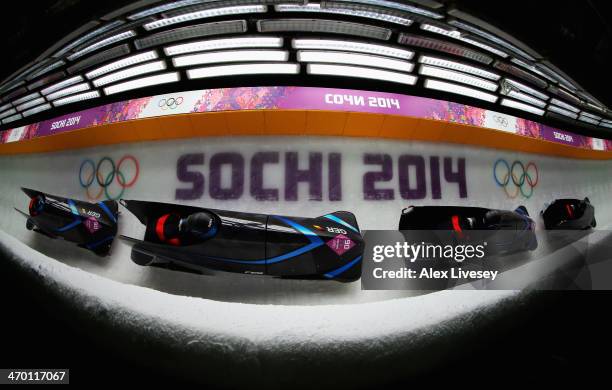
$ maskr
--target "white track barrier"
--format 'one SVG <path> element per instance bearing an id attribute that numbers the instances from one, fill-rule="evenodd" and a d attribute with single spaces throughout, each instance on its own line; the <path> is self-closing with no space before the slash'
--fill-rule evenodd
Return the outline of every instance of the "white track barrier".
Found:
<path id="1" fill-rule="evenodd" d="M 124 198 L 176 202 L 177 190 L 191 187 L 177 178 L 177 162 L 184 154 L 204 154 L 202 165 L 190 165 L 188 170 L 202 173 L 204 180 L 202 198 L 183 202 L 206 207 L 290 215 L 315 216 L 342 209 L 355 212 L 361 229 L 397 229 L 401 209 L 409 205 L 468 205 L 510 209 L 524 204 L 541 228 L 539 213 L 546 203 L 557 197 L 589 197 L 595 207 L 598 224 L 597 241 L 608 239 L 603 229 L 611 224 L 612 162 L 573 160 L 453 145 L 332 138 L 242 138 L 234 137 L 133 144 L 36 155 L 0 157 L 0 253 L 40 288 L 49 303 L 78 312 L 83 324 L 103 338 L 125 341 L 126 349 L 153 365 L 151 350 L 174 356 L 171 371 L 206 383 L 275 385 L 291 383 L 305 368 L 313 375 L 300 383 L 304 387 L 329 377 L 329 387 L 341 380 L 348 384 L 371 384 L 389 376 L 413 372 L 441 358 L 460 336 L 485 326 L 500 315 L 511 313 L 527 299 L 530 282 L 526 277 L 526 292 L 506 291 L 444 291 L 423 295 L 408 291 L 361 291 L 359 282 L 347 284 L 325 281 L 284 280 L 236 274 L 196 275 L 138 266 L 130 260 L 130 246 L 115 240 L 110 257 L 100 258 L 67 242 L 52 240 L 25 229 L 25 221 L 13 208 L 27 209 L 29 199 L 18 189 L 23 186 L 62 196 L 86 200 L 86 194 L 78 180 L 79 168 L 86 158 L 96 162 L 106 155 L 118 162 L 124 155 L 132 155 L 139 160 L 140 174 L 135 184 L 125 190 Z M 211 199 L 211 158 L 220 153 L 232 153 L 244 159 L 243 194 L 236 200 Z M 493 179 L 493 166 L 499 158 L 537 165 L 539 177 L 531 197 L 511 199 Z M 313 200 L 307 183 L 298 184 L 297 201 L 285 200 L 287 153 L 297 152 L 299 169 L 308 167 L 310 153 L 321 153 L 322 200 Z M 387 155 L 392 167 L 392 175 L 374 185 L 378 189 L 393 189 L 394 200 L 364 200 L 364 174 L 381 170 L 381 164 L 364 164 L 364 155 Z M 264 165 L 263 188 L 279 189 L 279 200 L 256 200 L 251 194 L 252 157 L 261 151 L 278 153 L 279 162 Z M 416 161 L 423 157 L 426 188 L 425 199 L 402 199 L 402 195 L 423 197 L 417 190 L 417 169 L 413 165 L 407 172 L 411 185 L 399 184 L 398 164 L 404 154 Z M 341 154 L 341 200 L 331 200 L 329 183 L 330 153 Z M 452 172 L 458 171 L 459 159 L 465 158 L 465 197 L 461 197 L 459 185 L 444 178 L 443 158 L 450 158 Z M 139 237 L 145 230 L 127 210 L 121 209 L 119 233 Z M 440 157 L 440 199 L 433 199 L 432 181 L 431 157 Z M 232 188 L 230 165 L 220 165 L 220 189 Z M 121 166 L 127 183 L 134 175 L 134 166 L 127 161 Z M 512 271 L 532 275 L 529 263 Z M 556 264 L 554 253 L 537 263 Z M 353 369 L 375 355 L 367 369 Z M 112 195 L 119 190 L 115 183 L 108 188 Z"/>

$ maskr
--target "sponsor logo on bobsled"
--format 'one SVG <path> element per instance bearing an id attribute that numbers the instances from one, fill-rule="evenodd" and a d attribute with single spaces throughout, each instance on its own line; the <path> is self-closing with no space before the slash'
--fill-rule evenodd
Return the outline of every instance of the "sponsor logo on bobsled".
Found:
<path id="1" fill-rule="evenodd" d="M 343 234 L 339 234 L 327 242 L 327 246 L 333 250 L 338 256 L 340 256 L 352 248 L 356 245 L 353 240 L 352 240 Z"/>
<path id="2" fill-rule="evenodd" d="M 98 220 L 92 217 L 89 217 L 82 223 L 91 235 L 100 229 L 100 224 Z"/>

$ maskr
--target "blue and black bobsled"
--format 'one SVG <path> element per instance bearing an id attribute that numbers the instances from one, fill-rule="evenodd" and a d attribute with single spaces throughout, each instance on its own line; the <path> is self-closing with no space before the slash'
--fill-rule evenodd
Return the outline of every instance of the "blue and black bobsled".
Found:
<path id="1" fill-rule="evenodd" d="M 101 256 L 108 255 L 112 243 L 117 233 L 118 205 L 116 201 L 107 201 L 95 203 L 90 203 L 61 197 L 30 189 L 22 188 L 25 194 L 30 196 L 29 213 L 15 209 L 27 218 L 26 228 L 42 234 L 52 238 L 59 238 L 76 243 L 81 247 L 88 249 Z"/>
<path id="2" fill-rule="evenodd" d="M 174 204 L 129 200 L 120 200 L 122 204 L 146 226 L 144 240 L 121 236 L 133 244 L 131 259 L 139 265 L 160 267 L 195 272 L 214 270 L 302 279 L 331 279 L 346 282 L 355 281 L 361 277 L 361 262 L 364 244 L 355 216 L 351 212 L 341 211 L 314 218 L 291 217 L 210 209 Z"/>

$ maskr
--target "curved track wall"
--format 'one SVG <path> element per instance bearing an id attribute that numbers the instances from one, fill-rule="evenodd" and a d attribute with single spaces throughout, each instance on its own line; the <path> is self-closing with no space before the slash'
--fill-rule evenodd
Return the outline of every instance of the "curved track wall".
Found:
<path id="1" fill-rule="evenodd" d="M 45 192 L 82 199 L 99 200 L 116 197 L 186 203 L 208 207 L 287 215 L 315 216 L 338 210 L 354 211 L 362 229 L 397 229 L 401 209 L 410 205 L 473 205 L 510 210 L 524 204 L 536 221 L 541 223 L 538 214 L 548 201 L 560 197 L 589 197 L 595 206 L 600 227 L 612 224 L 612 211 L 608 205 L 612 186 L 612 162 L 579 160 L 465 146 L 424 142 L 332 137 L 237 137 L 198 138 L 170 141 L 127 144 L 51 153 L 0 157 L 0 179 L 3 184 L 0 202 L 1 228 L 37 250 L 70 265 L 123 282 L 149 287 L 168 292 L 234 302 L 290 304 L 355 303 L 411 295 L 413 292 L 383 292 L 361 291 L 359 282 L 346 285 L 313 281 L 291 281 L 226 274 L 222 277 L 186 274 L 135 265 L 130 259 L 130 247 L 120 240 L 116 240 L 110 257 L 100 258 L 65 242 L 52 240 L 25 230 L 25 220 L 14 211 L 13 207 L 27 209 L 27 197 L 19 190 L 21 186 L 39 189 Z M 122 209 L 119 234 L 138 237 L 143 234 L 143 226 L 126 210 Z"/>

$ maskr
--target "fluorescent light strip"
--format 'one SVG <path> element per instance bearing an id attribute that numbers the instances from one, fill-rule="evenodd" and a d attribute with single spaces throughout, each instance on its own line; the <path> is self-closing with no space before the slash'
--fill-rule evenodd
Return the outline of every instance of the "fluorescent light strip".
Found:
<path id="1" fill-rule="evenodd" d="M 543 64 L 537 64 L 535 65 L 544 72 L 556 79 L 558 82 L 573 92 L 577 92 L 577 87 L 571 82 L 549 67 Z"/>
<path id="2" fill-rule="evenodd" d="M 446 29 L 442 27 L 427 23 L 421 23 L 420 28 L 422 30 L 442 35 L 453 38 L 458 38 L 462 37 L 460 32 L 456 30 Z"/>
<path id="3" fill-rule="evenodd" d="M 80 76 L 75 76 L 73 77 L 52 85 L 42 90 L 41 92 L 43 95 L 47 95 L 51 93 L 71 85 L 84 81 L 83 77 L 79 75 Z"/>
<path id="4" fill-rule="evenodd" d="M 514 80 L 506 78 L 505 79 L 504 77 L 503 82 L 512 87 L 519 90 L 519 91 L 527 93 L 532 95 L 543 100 L 548 100 L 549 98 L 550 97 L 534 89 Z"/>
<path id="5" fill-rule="evenodd" d="M 493 80 L 499 80 L 501 76 L 492 72 L 490 72 L 484 69 L 449 60 L 441 58 L 425 55 L 421 55 L 419 58 L 419 63 L 450 69 L 472 74 L 478 76 Z"/>
<path id="6" fill-rule="evenodd" d="M 132 67 L 116 72 L 107 75 L 93 80 L 94 87 L 98 87 L 113 83 L 124 79 L 164 70 L 166 69 L 166 65 L 165 61 L 161 60 L 162 61 L 157 61 L 143 64 Z"/>
<path id="7" fill-rule="evenodd" d="M 540 88 L 545 89 L 548 87 L 548 83 L 542 79 L 520 68 L 509 63 L 499 61 L 495 61 L 493 66 L 498 69 L 511 74 L 524 80 L 526 80 L 540 87 Z"/>
<path id="8" fill-rule="evenodd" d="M 74 95 L 59 99 L 52 102 L 55 107 L 77 102 L 97 98 L 101 97 L 99 91 L 90 91 L 83 93 Z"/>
<path id="9" fill-rule="evenodd" d="M 97 42 L 87 47 L 68 56 L 68 59 L 71 61 L 91 52 L 95 51 L 101 48 L 118 42 L 132 37 L 136 36 L 135 32 L 131 30 L 125 32 L 114 35 L 110 37 Z"/>
<path id="10" fill-rule="evenodd" d="M 26 77 L 28 81 L 29 80 L 32 80 L 42 75 L 51 71 L 52 70 L 64 65 L 66 63 L 62 60 L 53 63 L 45 67 Z"/>
<path id="11" fill-rule="evenodd" d="M 542 100 L 536 98 L 524 93 L 516 91 L 517 90 L 509 90 L 505 95 L 512 98 L 523 101 L 523 102 L 527 103 L 543 108 L 546 106 L 546 102 Z"/>
<path id="12" fill-rule="evenodd" d="M 104 94 L 109 95 L 124 92 L 130 90 L 148 87 L 157 85 L 170 83 L 179 81 L 180 77 L 178 72 L 171 72 L 167 73 L 141 78 L 120 83 L 112 85 L 108 87 L 104 88 Z"/>
<path id="13" fill-rule="evenodd" d="M 462 37 L 458 38 L 459 40 L 477 47 L 497 55 L 503 58 L 505 58 L 509 57 L 509 54 L 503 51 L 489 45 L 480 42 L 470 38 L 462 36 Z"/>
<path id="14" fill-rule="evenodd" d="M 387 58 L 383 57 L 364 54 L 347 53 L 327 51 L 298 51 L 297 56 L 298 61 L 303 62 L 332 63 L 383 68 L 405 72 L 411 72 L 415 66 L 410 62 Z"/>
<path id="15" fill-rule="evenodd" d="M 384 70 L 363 67 L 340 65 L 318 64 L 307 64 L 307 74 L 322 75 L 362 78 L 379 80 L 410 85 L 414 85 L 417 81 L 417 77 L 413 75 L 388 71 Z"/>
<path id="16" fill-rule="evenodd" d="M 36 106 L 45 103 L 45 99 L 42 97 L 35 99 L 19 105 L 16 107 L 18 111 L 23 111 L 28 109 L 28 108 Z M 25 114 L 24 112 L 24 116 L 26 116 Z"/>
<path id="17" fill-rule="evenodd" d="M 410 19 L 388 14 L 378 12 L 363 10 L 354 10 L 343 8 L 321 7 L 321 4 L 315 3 L 310 3 L 305 5 L 295 4 L 282 4 L 274 6 L 277 12 L 307 12 L 326 13 L 347 15 L 351 16 L 368 18 L 408 26 L 412 24 L 412 20 Z"/>
<path id="18" fill-rule="evenodd" d="M 577 104 L 582 104 L 582 102 L 579 98 L 563 88 L 559 87 L 556 90 L 559 94 L 564 95 L 562 96 L 570 100 L 571 100 Z"/>
<path id="19" fill-rule="evenodd" d="M 598 125 L 608 128 L 612 128 L 612 123 L 604 122 L 603 121 Z"/>
<path id="20" fill-rule="evenodd" d="M 88 56 L 82 60 L 68 67 L 67 70 L 69 74 L 74 74 L 83 70 L 94 66 L 103 63 L 123 57 L 130 53 L 129 44 L 125 43 L 102 51 L 90 56 Z"/>
<path id="21" fill-rule="evenodd" d="M 52 108 L 52 106 L 48 103 L 41 105 L 38 106 L 23 112 L 23 117 L 26 117 L 42 112 Z"/>
<path id="22" fill-rule="evenodd" d="M 511 58 L 510 60 L 511 62 L 520 66 L 532 72 L 541 76 L 554 83 L 558 82 L 552 77 L 536 68 L 536 67 L 516 58 Z"/>
<path id="23" fill-rule="evenodd" d="M 25 102 L 36 98 L 41 96 L 40 93 L 36 92 L 29 94 L 13 101 L 12 103 L 14 106 L 18 106 L 20 104 Z"/>
<path id="24" fill-rule="evenodd" d="M 90 79 L 100 76 L 113 71 L 147 61 L 157 59 L 158 57 L 157 53 L 154 50 L 150 51 L 128 57 L 108 64 L 95 69 L 91 71 L 86 73 L 85 76 Z"/>
<path id="25" fill-rule="evenodd" d="M 589 102 L 587 102 L 587 106 L 588 106 L 603 113 L 605 113 L 605 109 L 601 107 L 596 105 Z"/>
<path id="26" fill-rule="evenodd" d="M 424 48 L 443 52 L 463 57 L 486 64 L 490 64 L 493 60 L 490 56 L 484 54 L 450 42 L 440 40 L 417 35 L 401 33 L 397 41 L 402 44 Z"/>
<path id="27" fill-rule="evenodd" d="M 73 41 L 69 44 L 65 46 L 52 56 L 56 58 L 61 56 L 67 52 L 71 49 L 82 44 L 95 37 L 113 29 L 125 23 L 123 20 L 117 20 L 106 24 L 101 27 L 94 30 L 84 35 Z"/>
<path id="28" fill-rule="evenodd" d="M 15 83 L 19 79 L 23 78 L 23 77 L 45 65 L 45 64 L 48 59 L 33 61 L 28 64 L 23 66 L 17 70 L 12 73 L 2 80 L 0 80 L 0 91 Z"/>
<path id="29" fill-rule="evenodd" d="M 580 109 L 564 102 L 554 98 L 552 98 L 550 102 L 552 104 L 577 113 L 581 110 Z"/>
<path id="30" fill-rule="evenodd" d="M 396 48 L 388 46 L 365 43 L 341 40 L 315 39 L 294 39 L 291 46 L 295 49 L 310 49 L 333 50 L 356 52 L 387 56 L 409 60 L 414 56 L 414 52 L 408 50 Z"/>
<path id="31" fill-rule="evenodd" d="M 442 14 L 418 7 L 406 4 L 402 4 L 394 1 L 380 0 L 333 0 L 337 2 L 358 3 L 365 4 L 387 8 L 389 8 L 403 11 L 436 19 L 441 19 L 445 17 Z"/>
<path id="32" fill-rule="evenodd" d="M 226 21 L 206 23 L 196 25 L 192 25 L 164 31 L 141 38 L 134 41 L 134 45 L 139 49 L 143 49 L 155 46 L 162 45 L 182 40 L 200 38 L 215 35 L 232 34 L 245 33 L 247 30 L 247 22 L 244 20 L 233 20 L 231 21 Z"/>
<path id="33" fill-rule="evenodd" d="M 270 19 L 268 20 L 261 20 L 257 21 L 258 31 L 263 33 L 276 32 L 294 32 L 292 31 L 340 34 L 352 35 L 364 37 L 371 39 L 388 40 L 393 32 L 389 29 L 367 24 L 341 21 L 324 19 Z"/>
<path id="34" fill-rule="evenodd" d="M 253 63 L 250 64 L 226 65 L 198 68 L 187 70 L 187 76 L 191 79 L 218 77 L 241 75 L 266 74 L 299 74 L 299 64 L 285 64 Z"/>
<path id="35" fill-rule="evenodd" d="M 11 80 L 11 81 L 4 84 L 0 89 L 0 94 L 6 94 L 12 90 L 16 88 L 25 84 L 25 80 L 21 80 L 17 82 L 14 81 L 16 80 Z"/>
<path id="36" fill-rule="evenodd" d="M 143 18 L 154 14 L 179 8 L 191 5 L 203 3 L 209 0 L 183 0 L 164 4 L 154 7 L 132 14 L 127 17 L 130 20 L 135 20 Z"/>
<path id="37" fill-rule="evenodd" d="M 425 82 L 424 87 L 428 89 L 436 90 L 466 96 L 477 99 L 493 103 L 497 102 L 497 96 L 492 94 L 486 93 L 482 91 L 470 88 L 460 85 L 432 79 L 426 79 Z"/>
<path id="38" fill-rule="evenodd" d="M 587 105 L 589 105 L 593 107 L 597 107 L 597 104 L 602 104 L 595 99 L 595 98 L 585 91 L 579 90 L 576 91 L 577 96 L 578 95 L 587 101 Z"/>
<path id="39" fill-rule="evenodd" d="M 553 105 L 549 105 L 547 109 L 548 109 L 548 111 L 556 113 L 573 119 L 577 119 L 578 115 L 577 114 L 573 112 Z"/>
<path id="40" fill-rule="evenodd" d="M 144 28 L 149 31 L 168 26 L 188 21 L 221 16 L 254 13 L 263 13 L 267 12 L 267 5 L 245 5 L 243 6 L 235 6 L 202 10 L 179 15 L 154 21 L 143 25 Z"/>
<path id="41" fill-rule="evenodd" d="M 583 122 L 588 123 L 595 125 L 599 124 L 600 121 L 586 116 L 580 115 L 578 118 L 578 120 Z"/>
<path id="42" fill-rule="evenodd" d="M 27 86 L 28 90 L 38 90 L 39 88 L 57 81 L 63 79 L 65 75 L 63 71 L 59 71 L 48 75 L 47 75 L 41 78 L 36 81 L 31 83 Z"/>
<path id="43" fill-rule="evenodd" d="M 428 65 L 421 65 L 419 69 L 419 74 L 427 76 L 439 78 L 461 83 L 484 89 L 493 92 L 498 89 L 498 84 L 494 82 L 468 75 L 464 73 Z"/>
<path id="44" fill-rule="evenodd" d="M 17 111 L 13 108 L 12 108 L 8 110 L 0 113 L 0 119 L 7 117 L 16 113 Z"/>
<path id="45" fill-rule="evenodd" d="M 80 92 L 82 92 L 90 89 L 89 83 L 85 82 L 61 90 L 50 94 L 46 96 L 47 100 L 55 100 L 60 98 L 66 96 Z"/>
<path id="46" fill-rule="evenodd" d="M 501 105 L 507 107 L 531 113 L 540 116 L 544 114 L 544 110 L 513 100 L 504 98 L 501 102 Z"/>
<path id="47" fill-rule="evenodd" d="M 13 122 L 22 118 L 22 115 L 20 114 L 15 114 L 15 115 L 8 117 L 2 120 L 2 124 L 6 124 L 12 122 Z"/>
<path id="48" fill-rule="evenodd" d="M 448 29 L 435 25 L 428 23 L 422 23 L 419 27 L 423 30 L 442 35 L 465 42 L 483 49 L 505 58 L 509 56 L 508 54 L 491 46 L 482 43 L 469 38 L 463 36 L 461 32 L 456 30 Z"/>
<path id="49" fill-rule="evenodd" d="M 9 93 L 3 96 L 3 100 L 6 101 L 16 98 L 23 95 L 23 94 L 28 92 L 28 90 L 24 87 L 20 87 L 17 89 L 13 90 Z"/>
<path id="50" fill-rule="evenodd" d="M 456 19 L 453 19 L 448 21 L 449 24 L 485 38 L 492 42 L 512 51 L 529 60 L 533 61 L 535 59 L 533 57 L 524 51 L 510 43 L 500 38 L 495 35 L 479 29 L 469 24 L 464 23 Z"/>
<path id="51" fill-rule="evenodd" d="M 232 50 L 228 51 L 221 51 L 181 56 L 173 58 L 172 62 L 175 67 L 181 67 L 206 64 L 232 62 L 280 62 L 287 61 L 289 57 L 288 51 L 274 50 Z"/>
<path id="52" fill-rule="evenodd" d="M 277 37 L 244 37 L 240 38 L 231 38 L 208 40 L 171 46 L 164 48 L 165 55 L 170 56 L 202 51 L 227 49 L 242 48 L 277 48 L 283 46 L 283 38 Z"/>
<path id="53" fill-rule="evenodd" d="M 601 117 L 584 111 L 579 114 L 581 115 L 592 118 L 592 119 L 599 120 L 604 119 Z"/>
<path id="54" fill-rule="evenodd" d="M 12 107 L 12 104 L 10 103 L 8 103 L 0 107 L 0 112 L 1 112 L 5 110 Z"/>

